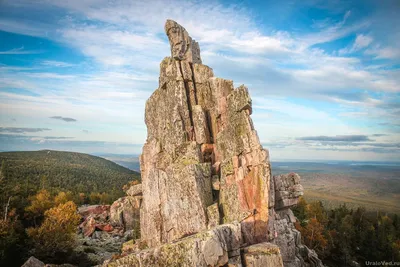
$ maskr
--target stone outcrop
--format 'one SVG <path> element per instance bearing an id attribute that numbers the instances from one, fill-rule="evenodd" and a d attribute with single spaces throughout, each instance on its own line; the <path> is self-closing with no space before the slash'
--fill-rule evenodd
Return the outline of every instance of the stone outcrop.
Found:
<path id="1" fill-rule="evenodd" d="M 135 184 L 137 185 L 132 185 L 131 188 L 130 186 L 126 192 L 127 196 L 131 196 L 132 197 L 137 196 L 141 196 L 142 194 L 142 185 L 140 184 Z"/>
<path id="2" fill-rule="evenodd" d="M 45 265 L 45 264 L 36 258 L 32 256 L 20 267 L 44 267 Z"/>
<path id="3" fill-rule="evenodd" d="M 141 158 L 143 201 L 141 212 L 141 230 L 142 238 L 151 248 L 205 230 L 208 226 L 207 207 L 217 201 L 222 223 L 240 222 L 246 243 L 250 244 L 267 241 L 268 201 L 268 194 L 270 175 L 268 152 L 262 148 L 250 117 L 251 111 L 251 101 L 247 88 L 243 85 L 235 89 L 232 81 L 214 77 L 212 69 L 201 63 L 200 54 L 194 58 L 193 51 L 199 51 L 198 45 L 192 47 L 195 43 L 190 37 L 185 29 L 174 21 L 168 20 L 165 29 L 171 45 L 171 56 L 164 59 L 160 65 L 159 87 L 146 102 L 145 118 L 148 134 Z"/>
<path id="4" fill-rule="evenodd" d="M 124 231 L 136 229 L 140 229 L 140 208 L 142 200 L 142 196 L 130 196 L 128 195 L 117 200 L 111 205 L 110 210 L 110 224 L 115 227 L 123 227 Z"/>
<path id="5" fill-rule="evenodd" d="M 196 63 L 200 64 L 202 63 L 200 55 L 200 49 L 199 44 L 190 37 L 185 28 L 184 28 L 176 22 L 172 20 L 167 20 L 165 27 L 165 31 L 169 39 L 170 44 L 171 48 L 171 54 L 174 59 L 179 60 L 184 60 L 191 63 Z"/>
<path id="6" fill-rule="evenodd" d="M 162 245 L 156 248 L 144 249 L 138 253 L 134 253 L 108 264 L 109 267 L 126 266 L 161 266 L 223 266 L 228 263 L 229 257 L 240 255 L 240 246 L 242 243 L 242 238 L 240 228 L 240 224 L 227 224 L 225 225 L 220 225 L 211 230 L 195 234 L 189 237 L 183 238 L 176 242 Z"/>
<path id="7" fill-rule="evenodd" d="M 90 205 L 88 206 L 83 206 L 79 207 L 78 212 L 82 217 L 83 221 L 79 227 L 83 235 L 87 237 L 92 235 L 96 230 L 101 231 L 105 231 L 110 232 L 114 230 L 114 229 L 108 222 L 110 214 L 110 205 Z"/>
<path id="8" fill-rule="evenodd" d="M 270 243 L 260 243 L 248 247 L 243 250 L 243 262 L 244 266 L 249 266 L 247 267 L 256 266 L 264 266 L 283 267 L 282 259 L 280 253 L 279 247 Z"/>
<path id="9" fill-rule="evenodd" d="M 303 195 L 303 188 L 300 182 L 300 176 L 295 173 L 290 173 L 288 174 L 278 175 L 273 177 L 273 184 L 271 187 L 275 191 L 271 195 L 274 199 L 274 209 L 277 210 L 286 209 L 291 207 L 297 204 L 299 197 Z"/>
<path id="10" fill-rule="evenodd" d="M 323 265 L 314 251 L 301 244 L 301 235 L 299 231 L 295 229 L 294 223 L 296 222 L 296 218 L 290 208 L 298 203 L 300 195 L 303 195 L 303 188 L 300 183 L 300 176 L 294 172 L 286 174 L 274 176 L 271 183 L 269 195 L 270 200 L 269 211 L 270 215 L 269 222 L 269 240 L 280 248 L 281 253 L 284 264 L 285 267 L 297 267 L 301 266 L 322 267 Z"/>
<path id="11" fill-rule="evenodd" d="M 87 219 L 89 216 L 94 217 L 99 220 L 101 220 L 103 221 L 108 219 L 110 206 L 108 205 L 86 205 L 78 208 L 78 213 L 84 218 L 82 219 Z"/>
<path id="12" fill-rule="evenodd" d="M 268 151 L 262 148 L 251 118 L 252 103 L 248 90 L 244 85 L 234 88 L 232 81 L 215 77 L 212 68 L 202 64 L 199 46 L 182 26 L 171 20 L 167 20 L 165 29 L 171 48 L 171 56 L 164 58 L 160 64 L 159 86 L 146 102 L 145 121 L 147 128 L 147 139 L 140 158 L 142 184 L 127 194 L 131 197 L 142 197 L 140 212 L 141 239 L 125 243 L 122 257 L 114 261 L 106 261 L 103 266 L 255 266 L 307 266 L 301 255 L 300 237 L 293 226 L 294 217 L 289 208 L 295 204 L 302 191 L 297 173 L 271 179 L 271 170 Z M 122 200 L 116 204 L 116 211 L 122 204 Z M 122 216 L 115 214 L 115 222 Z"/>
<path id="13" fill-rule="evenodd" d="M 74 250 L 77 254 L 83 254 L 93 265 L 100 264 L 114 255 L 119 254 L 121 250 L 121 246 L 126 242 L 130 240 L 140 238 L 140 228 L 139 224 L 140 220 L 140 208 L 142 200 L 141 189 L 141 184 L 137 184 L 129 187 L 126 191 L 127 196 L 118 199 L 111 205 L 97 205 L 83 206 L 79 207 L 78 212 L 82 217 L 82 223 L 80 224 L 77 245 Z"/>

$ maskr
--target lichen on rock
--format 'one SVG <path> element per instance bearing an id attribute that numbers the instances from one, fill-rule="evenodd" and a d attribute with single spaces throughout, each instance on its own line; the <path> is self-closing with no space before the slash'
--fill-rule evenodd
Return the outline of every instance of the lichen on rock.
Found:
<path id="1" fill-rule="evenodd" d="M 215 77 L 212 68 L 202 64 L 199 45 L 191 38 L 186 29 L 173 20 L 166 20 L 165 29 L 171 48 L 171 56 L 164 58 L 160 65 L 159 85 L 147 101 L 145 111 L 145 121 L 147 128 L 147 138 L 140 157 L 142 202 L 140 212 L 141 243 L 149 247 L 139 251 L 130 242 L 125 245 L 125 250 L 133 253 L 103 266 L 232 266 L 282 266 L 281 250 L 285 253 L 286 258 L 297 256 L 297 252 L 280 246 L 285 241 L 271 237 L 271 231 L 281 226 L 283 230 L 292 228 L 287 224 L 274 224 L 279 213 L 274 210 L 294 205 L 302 188 L 296 175 L 288 176 L 288 179 L 271 179 L 271 170 L 268 151 L 262 147 L 251 117 L 252 111 L 252 103 L 248 88 L 244 85 L 234 88 L 233 81 Z M 300 261 L 298 266 L 304 266 L 304 261 Z"/>

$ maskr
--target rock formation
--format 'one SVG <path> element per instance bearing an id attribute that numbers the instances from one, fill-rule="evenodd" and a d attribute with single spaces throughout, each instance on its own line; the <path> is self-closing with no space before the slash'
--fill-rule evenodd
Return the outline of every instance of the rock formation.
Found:
<path id="1" fill-rule="evenodd" d="M 59 265 L 53 264 L 46 264 L 36 258 L 32 256 L 20 267 L 76 267 L 76 266 L 69 264 L 63 264 Z"/>
<path id="2" fill-rule="evenodd" d="M 140 226 L 139 225 L 140 208 L 142 199 L 142 195 L 141 184 L 130 186 L 126 192 L 127 196 L 119 198 L 111 205 L 97 205 L 83 206 L 79 207 L 78 212 L 82 217 L 83 222 L 80 225 L 80 232 L 76 248 L 73 250 L 79 254 L 83 254 L 87 260 L 94 264 L 100 264 L 114 255 L 119 253 L 121 248 L 125 242 L 139 237 Z"/>
<path id="3" fill-rule="evenodd" d="M 294 223 L 296 222 L 296 218 L 290 208 L 298 203 L 299 198 L 303 193 L 303 188 L 300 183 L 300 176 L 295 173 L 288 173 L 290 174 L 278 175 L 273 177 L 271 184 L 269 196 L 270 198 L 269 212 L 270 214 L 268 231 L 269 233 L 269 240 L 280 248 L 283 261 L 285 267 L 295 267 L 302 266 L 323 267 L 322 263 L 315 252 L 307 247 L 301 244 L 301 235 L 299 231 L 295 229 Z"/>
<path id="4" fill-rule="evenodd" d="M 163 244 L 206 229 L 208 224 L 207 208 L 215 202 L 219 203 L 220 221 L 227 224 L 240 220 L 245 242 L 249 244 L 267 241 L 268 197 L 270 169 L 267 151 L 262 148 L 250 117 L 251 111 L 251 99 L 245 86 L 234 89 L 232 81 L 214 77 L 212 69 L 201 64 L 200 54 L 196 52 L 197 57 L 193 57 L 193 50 L 199 51 L 198 47 L 190 37 L 185 29 L 174 21 L 168 20 L 165 27 L 171 46 L 172 57 L 165 58 L 160 65 L 160 74 L 159 87 L 147 101 L 145 119 L 148 130 L 148 135 L 141 159 L 141 167 L 143 194 L 144 198 L 141 213 L 141 230 L 142 238 L 151 247 Z M 212 182 L 219 185 L 216 191 L 212 192 Z"/>
<path id="5" fill-rule="evenodd" d="M 140 158 L 143 200 L 140 211 L 141 247 L 148 247 L 142 250 L 130 243 L 125 246 L 125 250 L 133 253 L 112 262 L 104 262 L 105 266 L 280 266 L 284 263 L 297 264 L 289 266 L 306 266 L 304 261 L 292 261 L 292 257 L 297 257 L 300 244 L 288 250 L 284 239 L 273 233 L 281 231 L 295 231 L 292 225 L 280 223 L 280 211 L 295 204 L 302 191 L 298 175 L 280 176 L 271 182 L 271 171 L 268 151 L 262 148 L 251 118 L 252 104 L 248 90 L 244 85 L 234 88 L 232 81 L 214 77 L 213 70 L 207 66 L 202 64 L 199 46 L 182 26 L 171 20 L 167 20 L 165 29 L 171 48 L 171 57 L 164 58 L 160 65 L 159 86 L 146 102 L 145 121 L 147 128 L 147 139 Z"/>
<path id="6" fill-rule="evenodd" d="M 44 267 L 45 265 L 45 264 L 36 258 L 32 256 L 20 267 Z"/>

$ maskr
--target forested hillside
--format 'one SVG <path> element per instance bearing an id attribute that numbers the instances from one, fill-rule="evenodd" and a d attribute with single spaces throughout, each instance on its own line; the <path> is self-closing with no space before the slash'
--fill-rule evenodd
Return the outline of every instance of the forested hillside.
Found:
<path id="1" fill-rule="evenodd" d="M 140 178 L 140 174 L 119 165 L 111 161 L 98 157 L 81 153 L 46 150 L 41 151 L 17 152 L 4 152 L 0 153 L 0 161 L 1 165 L 0 176 L 0 200 L 3 205 L 11 196 L 13 204 L 17 204 L 18 208 L 25 206 L 25 202 L 29 196 L 33 195 L 40 189 L 45 189 L 51 192 L 64 191 L 69 191 L 82 199 L 76 202 L 88 203 L 103 202 L 111 202 L 124 195 L 122 190 L 122 186 L 130 181 Z"/>

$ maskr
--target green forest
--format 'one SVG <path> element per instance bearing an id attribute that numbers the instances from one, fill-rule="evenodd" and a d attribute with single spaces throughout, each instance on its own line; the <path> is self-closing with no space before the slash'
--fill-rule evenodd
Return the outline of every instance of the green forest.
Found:
<path id="1" fill-rule="evenodd" d="M 119 165 L 111 161 L 98 157 L 81 153 L 46 150 L 40 151 L 18 152 L 4 152 L 0 153 L 0 160 L 1 164 L 0 175 L 0 203 L 6 203 L 11 196 L 11 205 L 19 210 L 26 206 L 28 197 L 37 193 L 38 190 L 45 189 L 53 193 L 60 191 L 71 191 L 76 197 L 76 204 L 87 204 L 110 203 L 116 199 L 124 195 L 122 186 L 130 181 L 140 179 L 140 174 Z"/>
<path id="2" fill-rule="evenodd" d="M 37 243 L 42 243 L 39 237 L 50 232 L 41 230 L 40 225 L 55 225 L 54 235 L 60 236 L 62 231 L 57 230 L 60 224 L 56 223 L 60 216 L 64 215 L 80 205 L 87 204 L 110 204 L 120 197 L 124 196 L 123 186 L 128 183 L 140 179 L 140 174 L 103 158 L 81 153 L 46 150 L 40 151 L 18 152 L 0 152 L 0 202 L 1 206 L 0 213 L 0 266 L 20 266 L 22 262 L 31 252 Z M 76 228 L 76 219 L 70 222 Z M 56 245 L 61 248 L 63 244 Z M 67 235 L 66 240 L 71 238 Z M 64 224 L 63 229 L 67 229 Z"/>
<path id="3" fill-rule="evenodd" d="M 320 259 L 328 266 L 334 267 L 351 266 L 365 266 L 366 261 L 373 261 L 400 262 L 400 217 L 396 214 L 391 214 L 367 211 L 364 207 L 359 207 L 355 209 L 350 209 L 344 204 L 332 209 L 328 209 L 324 207 L 321 201 L 315 201 L 307 203 L 305 199 L 301 198 L 297 206 L 293 207 L 293 211 L 298 220 L 295 226 L 301 233 L 303 243 L 317 252 Z"/>

